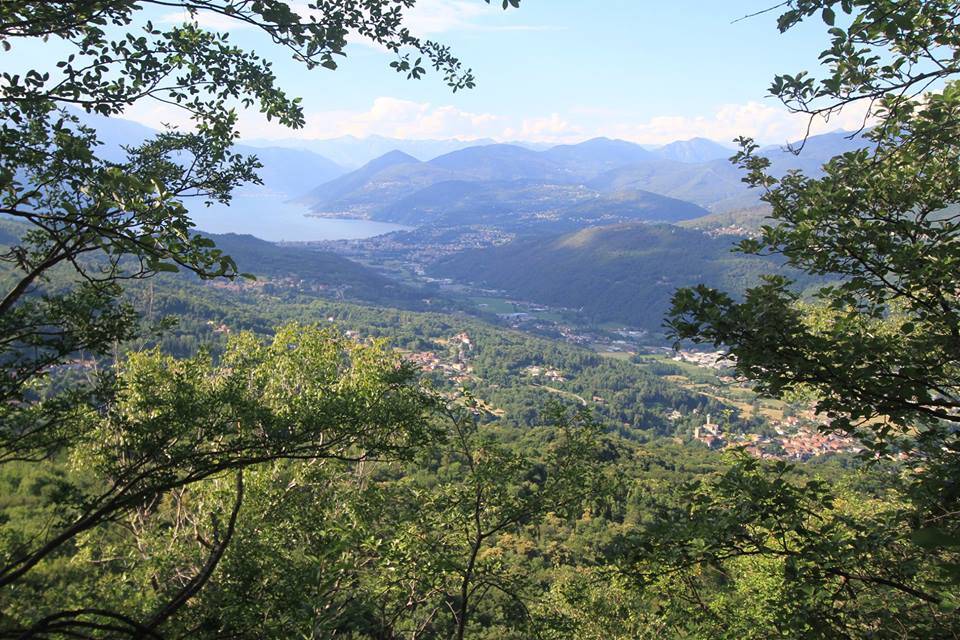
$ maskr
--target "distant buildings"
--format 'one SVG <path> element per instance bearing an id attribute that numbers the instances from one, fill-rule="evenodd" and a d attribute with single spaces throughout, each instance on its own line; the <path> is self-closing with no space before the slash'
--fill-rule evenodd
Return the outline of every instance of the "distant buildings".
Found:
<path id="1" fill-rule="evenodd" d="M 731 368 L 737 365 L 734 357 L 722 351 L 703 352 L 678 350 L 672 359 L 678 361 L 690 363 L 701 367 L 719 370 Z"/>
<path id="2" fill-rule="evenodd" d="M 711 448 L 722 448 L 726 443 L 721 432 L 720 425 L 711 423 L 711 415 L 707 414 L 705 425 L 695 428 L 694 435 L 694 439 L 704 443 Z"/>
<path id="3" fill-rule="evenodd" d="M 538 366 L 534 365 L 528 367 L 523 370 L 523 373 L 532 377 L 542 377 L 554 382 L 564 382 L 566 379 L 563 374 L 559 369 L 553 368 L 546 366 Z"/>
<path id="4" fill-rule="evenodd" d="M 533 319 L 533 317 L 530 313 L 522 312 L 514 312 L 512 313 L 505 313 L 497 314 L 497 317 L 502 320 L 522 322 L 528 321 Z"/>
<path id="5" fill-rule="evenodd" d="M 803 461 L 817 456 L 838 453 L 857 453 L 863 449 L 854 439 L 822 431 L 815 427 L 808 426 L 796 427 L 800 423 L 795 417 L 774 425 L 777 436 L 769 437 L 758 434 L 723 434 L 719 425 L 711 422 L 711 417 L 708 413 L 705 424 L 694 429 L 694 439 L 713 449 L 721 449 L 741 447 L 748 453 L 760 458 L 770 458 Z M 792 432 L 787 432 L 783 427 L 794 428 Z"/>
<path id="6" fill-rule="evenodd" d="M 437 372 L 449 379 L 459 384 L 478 380 L 473 367 L 469 362 L 470 355 L 473 349 L 473 341 L 467 332 L 462 332 L 449 339 L 436 339 L 437 344 L 448 349 L 447 354 L 440 354 L 434 351 L 415 352 L 406 354 L 404 359 L 426 373 Z"/>

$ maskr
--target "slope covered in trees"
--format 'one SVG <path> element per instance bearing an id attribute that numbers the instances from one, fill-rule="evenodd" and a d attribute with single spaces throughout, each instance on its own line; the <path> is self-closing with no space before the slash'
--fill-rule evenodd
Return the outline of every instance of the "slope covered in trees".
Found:
<path id="1" fill-rule="evenodd" d="M 681 221 L 677 225 L 685 228 L 717 233 L 733 233 L 739 230 L 741 235 L 747 235 L 757 233 L 769 220 L 770 208 L 762 203 L 756 206 L 710 214 L 697 218 Z"/>
<path id="2" fill-rule="evenodd" d="M 518 298 L 561 307 L 580 308 L 587 317 L 602 321 L 616 321 L 653 330 L 658 330 L 676 287 L 702 282 L 715 282 L 739 291 L 756 282 L 761 274 L 775 270 L 777 263 L 771 260 L 733 254 L 731 237 L 712 238 L 700 232 L 667 225 L 624 224 L 590 228 L 564 235 L 520 239 L 503 246 L 462 252 L 437 263 L 434 268 L 436 274 L 505 291 Z"/>
<path id="3" fill-rule="evenodd" d="M 235 188 L 256 180 L 257 161 L 234 152 L 238 105 L 251 107 L 282 125 L 297 128 L 306 123 L 301 103 L 283 91 L 268 59 L 199 24 L 197 8 L 218 14 L 230 24 L 251 26 L 306 69 L 335 69 L 349 32 L 398 53 L 392 68 L 413 78 L 425 73 L 421 60 L 438 71 L 453 89 L 473 87 L 474 77 L 446 48 L 414 36 L 404 25 L 403 2 L 386 11 L 382 2 L 348 1 L 318 20 L 305 18 L 284 2 L 168 2 L 164 9 L 184 12 L 185 21 L 152 21 L 143 3 L 116 1 L 84 3 L 18 0 L 0 4 L 0 36 L 5 57 L 20 44 L 54 41 L 53 54 L 22 74 L 4 72 L 0 84 L 0 197 L 3 213 L 31 227 L 0 258 L 5 268 L 0 313 L 4 375 L 0 377 L 0 463 L 11 484 L 26 489 L 24 499 L 7 505 L 0 542 L 0 635 L 22 638 L 69 638 L 193 636 L 211 631 L 204 619 L 182 624 L 178 616 L 210 581 L 236 533 L 250 477 L 305 460 L 355 460 L 365 455 L 409 455 L 411 446 L 432 435 L 425 425 L 433 400 L 408 368 L 375 345 L 360 345 L 315 327 L 290 326 L 265 341 L 239 334 L 216 364 L 204 353 L 182 361 L 156 351 L 121 357 L 118 346 L 149 337 L 152 329 L 130 303 L 125 285 L 181 269 L 203 280 L 236 279 L 237 263 L 194 229 L 184 199 L 228 203 Z M 189 119 L 191 127 L 166 129 L 129 145 L 118 156 L 105 154 L 95 129 L 84 125 L 68 106 L 114 118 L 135 105 L 158 101 Z M 111 373 L 98 375 L 101 362 Z"/>
<path id="4" fill-rule="evenodd" d="M 327 251 L 289 246 L 280 246 L 248 235 L 226 234 L 207 234 L 218 246 L 233 258 L 241 271 L 255 275 L 260 282 L 282 288 L 288 286 L 313 290 L 318 293 L 331 297 L 404 308 L 424 306 L 423 292 L 385 277 L 362 265 Z"/>
<path id="5" fill-rule="evenodd" d="M 675 221 L 703 216 L 707 211 L 693 204 L 648 192 L 636 191 L 606 196 L 580 185 L 550 184 L 526 180 L 514 180 L 502 182 L 444 181 L 420 190 L 378 210 L 375 217 L 406 224 L 450 226 L 483 224 L 505 229 L 568 229 L 603 223 L 635 220 L 648 221 Z"/>
<path id="6" fill-rule="evenodd" d="M 291 246 L 281 246 L 249 235 L 231 234 L 204 234 L 204 238 L 216 243 L 218 249 L 231 256 L 239 272 L 254 276 L 248 280 L 243 278 L 233 283 L 233 288 L 265 289 L 274 292 L 307 293 L 335 299 L 343 299 L 403 308 L 424 308 L 426 293 L 383 276 L 369 268 L 328 251 Z M 0 251 L 8 251 L 18 243 L 29 230 L 29 226 L 9 220 L 0 219 Z M 90 253 L 80 263 L 95 265 L 103 262 L 103 254 Z M 69 286 L 61 269 L 56 279 L 57 286 Z M 13 277 L 13 273 L 8 270 L 2 270 L 3 278 Z"/>

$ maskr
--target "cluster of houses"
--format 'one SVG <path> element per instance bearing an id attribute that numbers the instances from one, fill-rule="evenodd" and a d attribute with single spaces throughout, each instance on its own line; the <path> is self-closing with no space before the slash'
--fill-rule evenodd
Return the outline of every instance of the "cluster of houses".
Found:
<path id="1" fill-rule="evenodd" d="M 254 280 L 239 278 L 234 280 L 216 279 L 207 282 L 208 286 L 233 292 L 248 292 L 252 291 L 269 293 L 279 290 L 319 294 L 331 298 L 343 298 L 346 291 L 350 289 L 350 285 L 346 284 L 331 285 L 314 279 L 306 279 L 289 276 L 266 278 L 261 276 Z"/>
<path id="2" fill-rule="evenodd" d="M 247 291 L 262 291 L 267 284 L 267 280 L 259 277 L 255 280 L 249 280 L 245 278 L 238 278 L 231 280 L 220 278 L 216 278 L 205 281 L 206 285 L 211 287 L 236 293 Z"/>
<path id="3" fill-rule="evenodd" d="M 224 323 L 219 323 L 212 320 L 207 320 L 206 324 L 214 333 L 223 334 L 229 334 L 231 331 L 230 327 Z"/>
<path id="4" fill-rule="evenodd" d="M 753 237 L 757 235 L 756 229 L 752 229 L 738 224 L 732 224 L 730 225 L 724 226 L 711 229 L 705 232 L 709 237 L 717 237 L 731 235 L 743 237 Z"/>
<path id="5" fill-rule="evenodd" d="M 559 326 L 557 329 L 563 338 L 570 344 L 581 345 L 589 344 L 592 340 L 592 338 L 589 334 L 585 334 L 570 326 Z"/>
<path id="6" fill-rule="evenodd" d="M 839 453 L 857 453 L 863 449 L 855 440 L 835 434 L 822 432 L 814 426 L 804 425 L 789 433 L 777 426 L 777 436 L 771 437 L 755 434 L 726 434 L 721 432 L 720 425 L 711 422 L 711 416 L 708 414 L 704 425 L 695 428 L 694 439 L 713 449 L 724 449 L 742 446 L 745 452 L 760 458 L 770 458 L 803 461 L 818 456 Z M 794 427 L 800 423 L 795 417 L 789 420 Z"/>
<path id="7" fill-rule="evenodd" d="M 545 378 L 546 379 L 553 382 L 564 382 L 566 379 L 560 370 L 552 367 L 535 365 L 526 367 L 523 371 L 523 373 L 531 377 Z"/>
<path id="8" fill-rule="evenodd" d="M 98 363 L 94 358 L 84 357 L 77 357 L 55 366 L 47 370 L 50 371 L 63 372 L 67 371 L 84 372 L 96 369 Z"/>
<path id="9" fill-rule="evenodd" d="M 514 234 L 493 228 L 477 227 L 452 232 L 448 229 L 427 227 L 408 231 L 397 232 L 360 239 L 314 242 L 310 244 L 362 262 L 377 262 L 388 260 L 395 262 L 410 272 L 423 276 L 427 266 L 447 256 L 467 250 L 504 244 L 514 239 Z M 442 282 L 424 276 L 424 281 Z"/>
<path id="10" fill-rule="evenodd" d="M 736 360 L 724 351 L 696 351 L 678 350 L 672 358 L 673 360 L 693 364 L 700 367 L 717 370 L 733 368 L 736 364 Z"/>
<path id="11" fill-rule="evenodd" d="M 406 354 L 404 359 L 426 373 L 439 372 L 447 378 L 459 384 L 477 380 L 473 367 L 468 361 L 473 348 L 472 340 L 466 332 L 462 332 L 447 340 L 437 340 L 438 345 L 448 347 L 447 354 L 440 354 L 434 351 L 415 352 Z"/>
<path id="12" fill-rule="evenodd" d="M 852 452 L 859 452 L 862 448 L 852 439 L 808 428 L 804 428 L 791 435 L 778 437 L 778 444 L 782 452 L 780 457 L 799 460 L 804 460 L 812 457 L 831 453 Z M 763 458 L 762 449 L 757 453 Z"/>

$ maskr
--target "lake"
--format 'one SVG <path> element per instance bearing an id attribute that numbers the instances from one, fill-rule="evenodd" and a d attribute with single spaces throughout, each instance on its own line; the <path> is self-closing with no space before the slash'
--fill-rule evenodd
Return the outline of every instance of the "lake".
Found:
<path id="1" fill-rule="evenodd" d="M 401 230 L 408 230 L 413 227 L 396 224 L 358 219 L 342 219 L 310 217 L 306 215 L 309 211 L 306 207 L 271 197 L 238 195 L 234 198 L 230 206 L 216 205 L 207 208 L 200 204 L 189 203 L 192 217 L 198 229 L 212 233 L 228 233 L 249 234 L 267 241 L 308 241 L 354 239 L 366 238 Z"/>

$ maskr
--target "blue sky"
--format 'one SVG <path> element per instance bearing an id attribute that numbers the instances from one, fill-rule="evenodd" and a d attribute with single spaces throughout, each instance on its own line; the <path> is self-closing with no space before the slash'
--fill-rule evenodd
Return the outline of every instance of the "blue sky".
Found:
<path id="1" fill-rule="evenodd" d="M 781 143 L 801 135 L 806 121 L 788 114 L 765 93 L 773 74 L 813 67 L 826 42 L 825 26 L 815 21 L 783 36 L 775 28 L 776 12 L 736 22 L 737 18 L 775 4 L 772 0 L 523 0 L 520 8 L 503 11 L 496 0 L 492 7 L 479 0 L 421 0 L 408 18 L 412 32 L 449 44 L 478 77 L 477 88 L 453 95 L 436 74 L 411 82 L 388 69 L 390 54 L 360 42 L 351 45 L 338 71 L 307 71 L 249 29 L 231 29 L 233 39 L 264 54 L 271 50 L 282 86 L 303 97 L 308 123 L 302 132 L 287 131 L 251 113 L 241 117 L 242 137 L 265 139 L 379 135 L 407 138 L 492 138 L 558 142 L 576 141 L 600 135 L 656 144 L 700 135 L 726 142 L 738 134 L 749 134 L 766 143 Z M 158 104 L 139 104 L 125 116 L 148 125 L 177 121 L 181 116 Z M 858 114 L 850 113 L 818 127 L 819 132 L 858 124 Z M 49 56 L 53 49 L 22 46 L 17 57 L 35 62 L 34 55 Z M 182 14 L 168 13 L 157 16 L 161 21 L 181 21 Z"/>

